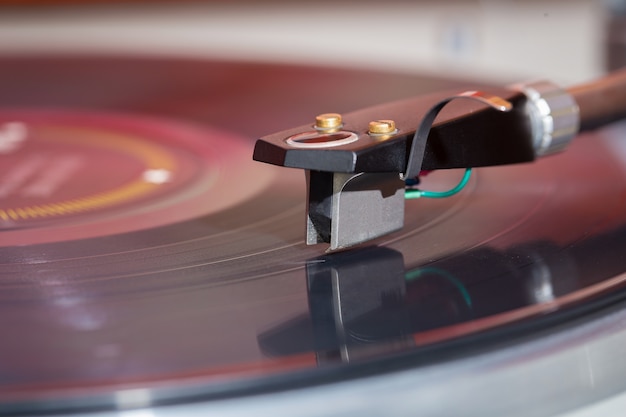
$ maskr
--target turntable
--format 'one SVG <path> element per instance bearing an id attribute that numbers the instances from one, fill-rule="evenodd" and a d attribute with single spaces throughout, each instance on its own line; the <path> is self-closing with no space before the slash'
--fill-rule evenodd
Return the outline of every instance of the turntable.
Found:
<path id="1" fill-rule="evenodd" d="M 502 97 L 503 89 L 486 82 L 377 70 L 151 54 L 71 52 L 67 51 L 18 53 L 7 51 L 0 56 L 0 272 L 0 415 L 174 416 L 197 415 L 310 415 L 619 416 L 626 407 L 626 257 L 626 124 L 617 120 L 599 127 L 588 123 L 563 151 L 533 161 L 530 153 L 476 152 L 472 174 L 455 193 L 444 198 L 403 200 L 402 225 L 346 246 L 307 245 L 307 187 L 301 167 L 279 167 L 252 160 L 256 139 L 302 125 L 311 130 L 317 114 L 340 112 L 348 130 L 351 114 L 381 103 L 449 91 L 485 91 Z M 442 193 L 463 178 L 464 166 L 438 166 L 437 149 L 427 149 L 424 169 L 440 168 L 420 177 L 419 189 Z M 493 125 L 475 124 L 482 133 L 498 131 L 516 120 L 512 114 Z M 454 121 L 469 105 L 452 102 L 441 116 Z M 469 104 L 472 113 L 486 114 L 482 104 Z M 303 129 L 297 128 L 279 137 L 291 138 Z M 611 88 L 615 99 L 622 102 L 624 95 Z M 519 94 L 503 98 L 515 103 Z M 610 118 L 620 118 L 622 106 Z"/>

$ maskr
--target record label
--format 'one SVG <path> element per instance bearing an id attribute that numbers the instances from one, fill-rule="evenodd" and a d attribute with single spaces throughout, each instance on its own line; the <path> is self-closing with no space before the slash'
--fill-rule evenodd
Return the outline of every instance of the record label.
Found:
<path id="1" fill-rule="evenodd" d="M 20 111 L 0 113 L 0 229 L 11 234 L 3 233 L 2 244 L 36 243 L 104 235 L 112 231 L 123 232 L 137 230 L 136 214 L 144 214 L 140 227 L 153 227 L 199 214 L 205 214 L 237 199 L 237 194 L 222 192 L 227 186 L 223 177 L 234 177 L 238 167 L 245 167 L 249 158 L 248 151 L 242 140 L 229 133 L 193 129 L 185 126 L 133 116 L 65 111 Z M 62 233 L 46 233 L 45 229 L 64 226 Z M 262 174 L 255 184 L 261 187 L 265 181 Z"/>

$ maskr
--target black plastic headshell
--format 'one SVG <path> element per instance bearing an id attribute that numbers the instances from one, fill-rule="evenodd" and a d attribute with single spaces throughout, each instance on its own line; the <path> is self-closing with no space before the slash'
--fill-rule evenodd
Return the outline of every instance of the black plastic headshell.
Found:
<path id="1" fill-rule="evenodd" d="M 302 126 L 263 137 L 257 141 L 253 156 L 255 160 L 277 165 L 319 171 L 348 173 L 389 172 L 403 173 L 407 171 L 410 151 L 416 131 L 424 119 L 437 104 L 458 96 L 458 92 L 442 92 L 368 108 L 343 115 L 343 123 L 339 129 L 324 131 L 309 125 Z M 531 129 L 526 108 L 527 99 L 524 94 L 506 89 L 490 89 L 490 93 L 500 97 L 512 104 L 512 111 L 504 112 L 466 100 L 461 100 L 443 110 L 436 123 L 432 126 L 425 142 L 421 169 L 426 170 L 475 167 L 528 162 L 535 160 Z M 393 119 L 397 131 L 387 134 L 374 134 L 370 132 L 370 121 Z"/>

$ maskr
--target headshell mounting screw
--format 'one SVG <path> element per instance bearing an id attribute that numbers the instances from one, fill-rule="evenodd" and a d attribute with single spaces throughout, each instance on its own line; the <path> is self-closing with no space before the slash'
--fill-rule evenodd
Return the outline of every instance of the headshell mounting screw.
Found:
<path id="1" fill-rule="evenodd" d="M 343 124 L 341 115 L 337 113 L 325 113 L 317 116 L 316 115 L 314 128 L 319 131 L 325 133 L 329 133 L 334 132 L 342 128 Z"/>
<path id="2" fill-rule="evenodd" d="M 393 134 L 397 131 L 395 123 L 393 120 L 376 120 L 369 122 L 368 128 L 368 133 L 371 135 L 388 135 Z"/>

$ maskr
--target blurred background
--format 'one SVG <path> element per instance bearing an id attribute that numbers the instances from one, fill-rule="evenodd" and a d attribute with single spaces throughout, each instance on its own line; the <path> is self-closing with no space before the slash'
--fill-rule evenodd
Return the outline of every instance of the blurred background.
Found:
<path id="1" fill-rule="evenodd" d="M 625 64 L 626 34 L 626 1 L 571 0 L 339 1 L 156 1 L 16 1 L 0 1 L 0 53 L 23 54 L 59 52 L 221 58 L 232 60 L 302 63 L 309 65 L 377 69 L 408 73 L 436 74 L 451 77 L 503 83 L 541 77 L 567 84 L 583 81 Z"/>

